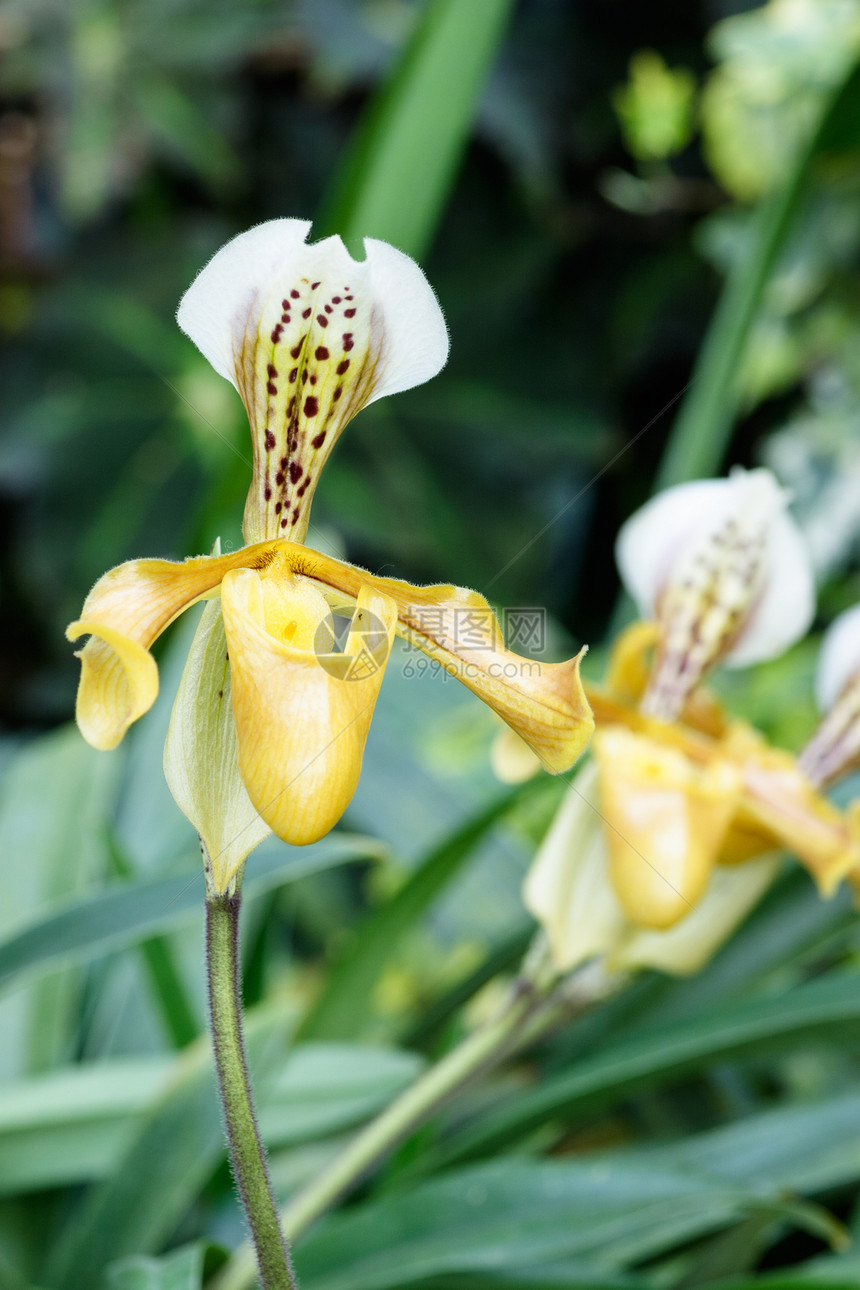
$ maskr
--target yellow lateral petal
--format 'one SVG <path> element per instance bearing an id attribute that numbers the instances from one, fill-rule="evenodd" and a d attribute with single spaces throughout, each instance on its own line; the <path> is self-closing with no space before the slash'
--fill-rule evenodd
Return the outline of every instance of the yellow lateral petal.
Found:
<path id="1" fill-rule="evenodd" d="M 92 638 L 78 655 L 83 663 L 77 701 L 77 720 L 84 736 L 95 748 L 110 749 L 119 743 L 129 725 L 152 707 L 158 692 L 157 666 L 147 651 L 155 639 L 187 606 L 216 589 L 226 571 L 244 564 L 263 569 L 272 559 L 272 544 L 262 544 L 219 557 L 197 557 L 181 562 L 151 559 L 130 561 L 109 571 L 97 582 L 85 600 L 80 619 L 67 628 L 66 635 L 71 641 L 88 634 Z"/>
<path id="2" fill-rule="evenodd" d="M 318 654 L 275 638 L 266 629 L 266 580 L 250 569 L 229 572 L 222 583 L 222 608 L 231 663 L 234 713 L 238 737 L 240 770 L 254 807 L 280 838 L 299 846 L 323 837 L 343 814 L 357 787 L 366 738 L 393 639 L 397 608 L 385 597 L 366 589 L 358 596 L 358 616 L 343 654 Z M 307 631 L 309 607 L 300 590 L 296 595 L 296 611 L 302 634 Z M 279 615 L 283 614 L 284 584 L 278 589 Z M 324 626 L 321 609 L 317 625 Z"/>
<path id="3" fill-rule="evenodd" d="M 129 725 L 150 709 L 157 696 L 159 686 L 158 671 L 154 659 L 144 647 L 110 628 L 84 619 L 72 626 L 77 629 L 71 639 L 88 633 L 92 637 L 78 654 L 82 667 L 76 706 L 77 722 L 84 737 L 94 748 L 109 751 L 117 746 Z"/>
<path id="4" fill-rule="evenodd" d="M 738 771 L 728 760 L 716 761 L 702 770 L 691 765 L 680 753 L 618 727 L 601 730 L 595 739 L 595 753 L 601 772 L 601 807 L 605 820 L 612 883 L 628 916 L 637 927 L 668 928 L 688 915 L 702 897 L 739 798 L 742 783 Z"/>
<path id="5" fill-rule="evenodd" d="M 216 891 L 223 892 L 249 854 L 272 831 L 253 807 L 239 771 L 237 738 L 231 700 L 231 674 L 220 602 L 211 600 L 205 607 L 189 652 L 172 712 L 164 752 L 164 774 L 175 801 L 203 839 L 212 867 L 212 874 Z"/>
<path id="6" fill-rule="evenodd" d="M 476 592 L 451 585 L 415 586 L 405 581 L 378 577 L 307 548 L 283 544 L 283 557 L 297 571 L 356 600 L 362 587 L 369 587 L 394 601 L 398 615 L 397 634 L 432 658 L 492 708 L 527 742 L 550 773 L 560 773 L 572 767 L 587 745 L 595 726 L 580 678 L 580 664 L 584 651 L 566 662 L 550 663 L 521 657 L 504 647 L 501 626 L 485 598 Z"/>

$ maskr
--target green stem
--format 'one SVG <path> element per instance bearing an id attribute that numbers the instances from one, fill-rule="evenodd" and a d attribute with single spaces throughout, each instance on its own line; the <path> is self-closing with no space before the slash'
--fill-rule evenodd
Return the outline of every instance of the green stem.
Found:
<path id="1" fill-rule="evenodd" d="M 470 1036 L 421 1077 L 372 1122 L 282 1211 L 281 1222 L 291 1241 L 296 1240 L 335 1203 L 348 1192 L 467 1081 L 499 1064 L 502 1060 L 609 993 L 621 980 L 586 970 L 578 987 L 564 982 L 559 989 L 540 971 L 534 976 L 524 975 L 518 980 L 503 1010 L 491 1021 Z M 241 1247 L 213 1283 L 212 1290 L 251 1290 L 254 1273 L 253 1254 L 247 1246 Z"/>
<path id="2" fill-rule="evenodd" d="M 240 894 L 218 895 L 209 891 L 206 904 L 206 942 L 208 982 L 212 1038 L 233 1172 L 251 1232 L 261 1284 L 265 1290 L 296 1290 L 296 1285 L 266 1166 L 264 1151 L 257 1126 L 244 1047 L 239 977 L 238 932 Z"/>

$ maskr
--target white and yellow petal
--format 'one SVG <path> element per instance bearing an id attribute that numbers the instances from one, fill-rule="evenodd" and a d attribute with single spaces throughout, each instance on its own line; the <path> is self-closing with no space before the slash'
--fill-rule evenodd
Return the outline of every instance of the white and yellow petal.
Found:
<path id="1" fill-rule="evenodd" d="M 667 490 L 648 503 L 622 527 L 615 552 L 621 576 L 644 618 L 659 619 L 661 634 L 654 670 L 644 701 L 645 710 L 665 720 L 675 719 L 692 689 L 718 661 L 737 668 L 777 656 L 808 630 L 814 611 L 815 594 L 811 560 L 803 538 L 786 510 L 788 498 L 769 471 L 736 471 L 727 479 L 698 481 Z"/>
<path id="2" fill-rule="evenodd" d="M 312 584 L 279 571 L 276 577 L 262 578 L 254 570 L 240 569 L 227 574 L 222 585 L 222 608 L 232 674 L 233 709 L 238 739 L 240 771 L 255 809 L 280 838 L 300 846 L 324 836 L 339 820 L 357 788 L 368 730 L 393 640 L 397 608 L 384 596 L 362 588 L 344 653 L 326 652 L 325 645 L 331 637 L 329 606 Z"/>
<path id="3" fill-rule="evenodd" d="M 208 263 L 181 300 L 177 317 L 180 325 L 219 372 L 237 387 L 248 413 L 252 433 L 254 476 L 245 511 L 245 538 L 253 542 L 280 535 L 301 542 L 305 537 L 311 500 L 323 466 L 344 426 L 362 407 L 387 394 L 408 389 L 429 379 L 443 367 L 448 353 L 448 333 L 436 297 L 415 261 L 382 241 L 366 239 L 364 261 L 354 261 L 338 236 L 307 244 L 308 222 L 285 219 L 262 224 L 228 242 Z"/>
<path id="4" fill-rule="evenodd" d="M 199 834 L 206 849 L 215 889 L 223 893 L 252 850 L 272 832 L 251 803 L 239 770 L 238 743 L 232 707 L 231 673 L 220 603 L 215 599 L 206 604 L 186 661 L 172 713 L 164 753 L 164 775 L 174 799 Z"/>

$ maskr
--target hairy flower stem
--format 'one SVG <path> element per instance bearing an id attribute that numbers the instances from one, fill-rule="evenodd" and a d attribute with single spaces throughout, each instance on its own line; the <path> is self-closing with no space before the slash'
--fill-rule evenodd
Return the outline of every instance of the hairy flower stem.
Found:
<path id="1" fill-rule="evenodd" d="M 244 1047 L 238 953 L 239 893 L 220 895 L 209 889 L 206 904 L 206 945 L 208 986 L 212 1037 L 232 1168 L 252 1237 L 261 1284 L 264 1290 L 296 1290 L 296 1284 L 268 1175 L 264 1151 L 257 1126 Z"/>
<path id="2" fill-rule="evenodd" d="M 556 990 L 554 981 L 520 977 L 499 1014 L 467 1038 L 421 1077 L 352 1140 L 345 1150 L 282 1210 L 281 1221 L 285 1232 L 293 1242 L 388 1155 L 407 1136 L 419 1126 L 468 1081 L 498 1065 L 505 1058 L 608 995 L 621 983 L 621 978 L 587 968 Z M 211 1290 L 251 1290 L 254 1276 L 253 1254 L 247 1247 L 240 1248 L 214 1282 Z"/>

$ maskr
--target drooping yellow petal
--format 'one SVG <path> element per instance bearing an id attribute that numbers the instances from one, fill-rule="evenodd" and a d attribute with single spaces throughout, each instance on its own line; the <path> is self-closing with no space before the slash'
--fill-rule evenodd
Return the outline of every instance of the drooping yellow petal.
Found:
<path id="1" fill-rule="evenodd" d="M 77 699 L 76 714 L 78 725 L 85 738 L 95 749 L 110 750 L 117 746 L 129 725 L 149 710 L 157 697 L 159 685 L 157 665 L 148 650 L 134 640 L 102 624 L 83 619 L 68 628 L 69 639 L 76 639 L 79 635 L 90 634 L 91 638 L 78 654 L 82 667 Z"/>
<path id="2" fill-rule="evenodd" d="M 92 638 L 79 653 L 82 665 L 76 713 L 81 732 L 92 746 L 105 750 L 117 747 L 129 725 L 149 710 L 158 694 L 158 669 L 148 651 L 155 638 L 189 605 L 215 590 L 227 570 L 245 565 L 263 569 L 272 560 L 272 544 L 263 544 L 218 557 L 201 556 L 181 562 L 154 559 L 130 561 L 104 574 L 86 598 L 80 619 L 68 626 L 66 634 L 71 641 L 88 634 Z"/>
<path id="3" fill-rule="evenodd" d="M 430 657 L 484 701 L 523 738 L 551 774 L 568 770 L 583 752 L 593 732 L 593 720 L 580 677 L 580 664 L 584 651 L 566 662 L 550 663 L 522 657 L 505 648 L 500 623 L 485 598 L 476 592 L 450 585 L 416 586 L 401 580 L 378 577 L 307 548 L 283 544 L 283 557 L 297 571 L 356 600 L 362 588 L 370 588 L 392 600 L 396 606 L 398 635 Z"/>
<path id="4" fill-rule="evenodd" d="M 175 801 L 197 831 L 205 845 L 216 890 L 223 893 L 248 855 L 272 831 L 253 807 L 239 771 L 238 746 L 231 697 L 231 675 L 220 603 L 212 600 L 205 607 L 187 658 L 172 712 L 164 753 L 164 774 Z"/>
<path id="5" fill-rule="evenodd" d="M 600 796 L 610 859 L 610 876 L 621 903 L 634 925 L 662 929 L 672 926 L 690 913 L 704 893 L 740 795 L 741 779 L 737 768 L 727 760 L 715 761 L 700 771 L 676 751 L 617 727 L 600 731 L 595 739 L 595 754 L 601 771 Z"/>
<path id="6" fill-rule="evenodd" d="M 311 646 L 327 640 L 329 609 L 322 596 L 300 578 L 292 579 L 282 570 L 270 578 L 261 578 L 254 570 L 229 571 L 222 584 L 222 607 L 232 671 L 233 705 L 239 745 L 239 767 L 254 807 L 280 838 L 299 846 L 324 836 L 343 814 L 357 787 L 367 734 L 393 639 L 397 608 L 383 595 L 362 588 L 352 627 L 342 655 Z"/>

